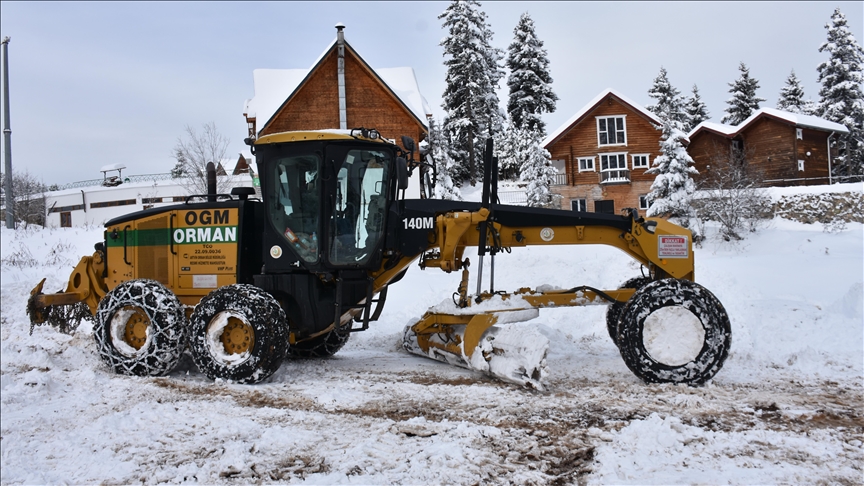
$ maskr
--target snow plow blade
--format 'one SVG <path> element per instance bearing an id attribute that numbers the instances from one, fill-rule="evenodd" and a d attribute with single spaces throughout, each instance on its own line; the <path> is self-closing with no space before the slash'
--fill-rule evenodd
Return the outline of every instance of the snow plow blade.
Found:
<path id="1" fill-rule="evenodd" d="M 473 314 L 448 314 L 428 312 L 417 322 L 406 326 L 403 338 L 403 347 L 409 352 L 472 370 L 478 371 L 501 380 L 539 390 L 544 390 L 543 381 L 547 374 L 546 361 L 549 345 L 548 339 L 533 328 L 512 324 L 536 318 L 539 314 L 539 309 L 521 309 Z"/>

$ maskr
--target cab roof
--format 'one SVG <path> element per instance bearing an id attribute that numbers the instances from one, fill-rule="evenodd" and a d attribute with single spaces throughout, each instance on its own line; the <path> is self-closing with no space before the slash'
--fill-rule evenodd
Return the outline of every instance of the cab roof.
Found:
<path id="1" fill-rule="evenodd" d="M 289 142 L 337 140 L 357 140 L 369 142 L 376 142 L 384 144 L 393 144 L 394 142 L 378 138 L 364 137 L 361 133 L 359 129 L 348 130 L 338 129 L 327 129 L 323 130 L 291 131 L 269 134 L 261 137 L 254 142 L 254 146 L 277 143 Z"/>

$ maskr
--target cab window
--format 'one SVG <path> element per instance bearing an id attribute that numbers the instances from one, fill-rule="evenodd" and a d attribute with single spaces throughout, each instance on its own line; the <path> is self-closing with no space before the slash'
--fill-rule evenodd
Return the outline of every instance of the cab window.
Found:
<path id="1" fill-rule="evenodd" d="M 320 159 L 316 154 L 292 156 L 281 158 L 272 166 L 274 172 L 272 179 L 275 184 L 274 192 L 276 201 L 276 209 L 270 212 L 272 223 L 299 256 L 305 262 L 316 262 L 318 258 L 318 233 L 320 193 L 319 188 Z"/>
<path id="2" fill-rule="evenodd" d="M 336 190 L 335 205 L 330 224 L 330 243 L 329 259 L 331 263 L 339 265 L 363 265 L 370 260 L 384 233 L 384 222 L 388 189 L 387 183 L 393 162 L 389 151 L 364 150 L 349 150 L 342 159 L 336 174 Z"/>

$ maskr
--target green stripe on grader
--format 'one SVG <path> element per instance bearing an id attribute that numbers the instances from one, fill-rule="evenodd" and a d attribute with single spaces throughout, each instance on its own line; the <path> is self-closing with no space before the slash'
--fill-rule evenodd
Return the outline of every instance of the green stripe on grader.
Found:
<path id="1" fill-rule="evenodd" d="M 159 228 L 155 229 L 130 229 L 125 231 L 125 245 L 128 247 L 147 246 L 163 246 L 171 244 L 171 230 L 168 228 Z M 218 230 L 221 236 L 228 234 L 227 229 L 234 230 L 230 232 L 236 239 L 236 226 L 209 226 L 209 227 L 179 228 L 174 228 L 175 232 L 179 230 L 185 231 L 188 229 L 194 229 L 197 235 L 199 229 L 206 230 L 210 229 L 209 234 L 214 235 Z M 236 243 L 236 240 L 220 239 L 213 240 L 212 238 L 208 241 L 188 240 L 184 237 L 179 241 L 175 240 L 174 245 L 180 245 L 210 243 Z M 124 247 L 124 233 L 119 231 L 117 239 L 111 239 L 110 232 L 106 242 L 108 247 Z"/>

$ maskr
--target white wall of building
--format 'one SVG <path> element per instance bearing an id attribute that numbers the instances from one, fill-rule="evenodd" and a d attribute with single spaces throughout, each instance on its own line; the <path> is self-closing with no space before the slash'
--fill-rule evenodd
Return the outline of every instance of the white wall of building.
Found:
<path id="1" fill-rule="evenodd" d="M 190 194 L 188 189 L 176 180 L 125 183 L 114 187 L 94 186 L 63 190 L 46 193 L 46 227 L 60 227 L 62 215 L 67 212 L 71 226 L 104 225 L 110 219 L 151 207 L 158 207 L 179 204 Z M 231 187 L 253 187 L 252 179 L 249 174 L 232 175 Z M 122 202 L 133 202 L 132 204 L 118 204 Z M 181 199 L 175 203 L 174 198 Z"/>

